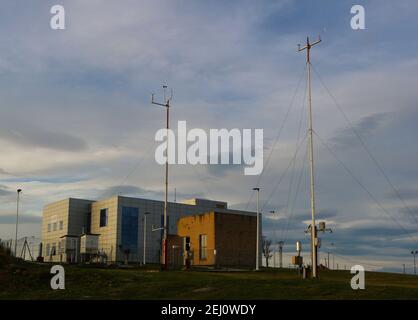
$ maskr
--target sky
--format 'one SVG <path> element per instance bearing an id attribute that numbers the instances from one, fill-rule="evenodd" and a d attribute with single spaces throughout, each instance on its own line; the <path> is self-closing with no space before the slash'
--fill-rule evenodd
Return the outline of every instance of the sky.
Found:
<path id="1" fill-rule="evenodd" d="M 413 0 L 398 1 L 310 1 L 306 0 L 260 1 L 119 1 L 79 0 L 43 1 L 5 0 L 0 5 L 0 239 L 14 237 L 17 188 L 22 188 L 19 236 L 40 236 L 42 209 L 45 204 L 69 197 L 99 199 L 118 194 L 163 200 L 164 168 L 155 162 L 155 132 L 165 125 L 165 111 L 149 104 L 151 93 L 161 100 L 163 83 L 174 89 L 170 124 L 175 127 L 178 120 L 186 120 L 189 128 L 262 128 L 264 132 L 264 171 L 262 176 L 245 176 L 241 165 L 173 165 L 170 169 L 170 200 L 176 187 L 177 199 L 201 197 L 227 201 L 231 208 L 255 210 L 255 197 L 251 189 L 259 183 L 263 216 L 263 234 L 274 242 L 284 240 L 285 263 L 295 250 L 295 241 L 302 241 L 304 256 L 309 254 L 309 237 L 304 232 L 309 222 L 309 179 L 306 152 L 307 112 L 306 105 L 305 52 L 297 54 L 297 45 L 320 35 L 323 41 L 312 49 L 312 89 L 317 220 L 326 222 L 332 233 L 321 234 L 321 260 L 329 250 L 339 265 L 363 264 L 368 269 L 401 272 L 404 263 L 409 273 L 412 269 L 411 250 L 418 249 L 418 127 L 418 77 L 417 2 Z M 65 7 L 66 30 L 52 30 L 50 8 L 57 3 Z M 350 28 L 351 8 L 354 4 L 364 5 L 366 30 L 354 30 Z"/>

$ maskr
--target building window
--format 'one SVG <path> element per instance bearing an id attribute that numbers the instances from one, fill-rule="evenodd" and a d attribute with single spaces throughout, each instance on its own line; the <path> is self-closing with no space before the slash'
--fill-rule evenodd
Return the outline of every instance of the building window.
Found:
<path id="1" fill-rule="evenodd" d="M 91 231 L 91 212 L 88 212 L 87 215 L 86 220 L 87 218 L 85 232 L 88 233 L 92 232 Z"/>
<path id="2" fill-rule="evenodd" d="M 200 250 L 200 260 L 206 260 L 207 258 L 207 235 L 205 234 L 203 234 L 199 236 Z"/>
<path id="3" fill-rule="evenodd" d="M 63 230 L 63 221 L 60 221 L 59 224 L 59 230 Z"/>
<path id="4" fill-rule="evenodd" d="M 49 222 L 48 227 L 48 232 L 51 232 L 51 224 Z"/>
<path id="5" fill-rule="evenodd" d="M 56 243 L 53 243 L 51 249 L 51 255 L 54 256 L 56 255 Z"/>
<path id="6" fill-rule="evenodd" d="M 55 221 L 53 224 L 53 231 L 56 231 L 57 229 L 57 224 Z"/>
<path id="7" fill-rule="evenodd" d="M 105 209 L 101 209 L 100 212 L 100 227 L 104 227 L 108 225 L 108 210 L 107 208 Z"/>
<path id="8" fill-rule="evenodd" d="M 121 240 L 121 248 L 123 252 L 127 251 L 131 254 L 138 254 L 138 232 L 139 212 L 138 208 L 130 207 L 122 207 Z"/>
<path id="9" fill-rule="evenodd" d="M 46 246 L 46 256 L 49 256 L 50 254 L 50 246 L 49 242 Z"/>

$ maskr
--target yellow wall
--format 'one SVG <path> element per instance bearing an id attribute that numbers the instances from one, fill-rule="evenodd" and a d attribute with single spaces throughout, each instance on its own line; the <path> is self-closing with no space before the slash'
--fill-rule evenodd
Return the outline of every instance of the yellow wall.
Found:
<path id="1" fill-rule="evenodd" d="M 182 237 L 190 237 L 191 250 L 193 251 L 193 265 L 214 265 L 216 261 L 215 260 L 214 249 L 215 251 L 215 213 L 213 212 L 197 215 L 184 217 L 180 218 L 177 225 L 178 231 L 178 235 Z M 200 259 L 200 254 L 199 237 L 202 233 L 207 235 L 207 259 L 203 260 Z"/>
<path id="2" fill-rule="evenodd" d="M 42 226 L 42 244 L 43 242 L 42 254 L 46 261 L 60 261 L 60 258 L 58 250 L 58 244 L 61 240 L 60 237 L 66 235 L 68 230 L 68 219 L 69 205 L 70 199 L 66 199 L 48 205 L 44 207 L 43 213 Z M 47 249 L 48 245 L 51 251 L 53 245 L 54 243 L 56 247 L 56 255 L 54 256 L 47 255 Z M 57 230 L 54 232 L 52 228 L 53 223 L 57 223 Z M 61 220 L 63 223 L 63 228 L 61 231 L 59 227 Z M 51 228 L 48 233 L 48 224 L 50 224 Z"/>

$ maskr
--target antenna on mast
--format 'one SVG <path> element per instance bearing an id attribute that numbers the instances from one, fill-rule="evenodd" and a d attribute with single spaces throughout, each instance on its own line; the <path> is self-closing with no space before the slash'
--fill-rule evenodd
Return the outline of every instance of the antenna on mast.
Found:
<path id="1" fill-rule="evenodd" d="M 314 167 L 313 144 L 313 135 L 312 112 L 311 87 L 311 72 L 310 51 L 312 47 L 321 42 L 320 36 L 318 40 L 312 43 L 310 41 L 308 36 L 307 38 L 306 45 L 302 49 L 300 43 L 298 46 L 298 52 L 304 51 L 305 49 L 307 53 L 306 58 L 306 62 L 308 66 L 307 70 L 308 92 L 308 100 L 309 122 L 309 127 L 308 131 L 309 137 L 309 151 L 310 173 L 310 194 L 311 216 L 311 253 L 312 273 L 312 277 L 315 278 L 317 277 L 317 264 L 318 266 L 317 253 L 318 247 L 317 228 L 315 222 L 315 194 Z"/>
<path id="2" fill-rule="evenodd" d="M 172 99 L 173 95 L 171 89 L 171 94 L 170 98 L 166 99 L 166 93 L 167 85 L 163 85 L 163 96 L 164 100 L 162 104 L 154 101 L 154 94 L 152 94 L 151 101 L 152 104 L 164 107 L 166 108 L 166 119 L 167 141 L 167 150 L 165 168 L 165 188 L 164 211 L 164 219 L 163 224 L 164 224 L 162 229 L 164 230 L 163 237 L 161 255 L 161 263 L 163 270 L 167 270 L 167 261 L 168 255 L 167 257 L 168 249 L 167 239 L 168 231 L 168 218 L 167 220 L 168 212 L 168 173 L 169 165 L 168 167 L 169 151 L 169 142 L 168 137 L 169 137 L 168 133 L 169 129 L 169 115 L 170 103 Z"/>

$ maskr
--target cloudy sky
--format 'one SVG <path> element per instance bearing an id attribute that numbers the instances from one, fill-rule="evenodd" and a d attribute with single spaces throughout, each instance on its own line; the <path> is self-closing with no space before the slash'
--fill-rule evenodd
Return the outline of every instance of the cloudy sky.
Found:
<path id="1" fill-rule="evenodd" d="M 322 253 L 331 251 L 340 265 L 358 263 L 374 269 L 400 271 L 404 262 L 410 273 L 412 266 L 410 250 L 418 248 L 418 128 L 418 75 L 417 4 L 416 0 L 394 1 L 245 1 L 117 1 L 81 0 L 41 1 L 7 0 L 0 3 L 0 238 L 13 238 L 17 188 L 23 188 L 20 236 L 39 236 L 42 207 L 47 203 L 69 197 L 98 199 L 117 194 L 163 199 L 164 169 L 154 161 L 154 133 L 165 124 L 165 111 L 149 104 L 152 91 L 160 98 L 163 83 L 174 89 L 171 126 L 175 127 L 178 120 L 186 120 L 189 128 L 264 128 L 264 172 L 262 176 L 244 176 L 242 166 L 215 165 L 171 166 L 170 183 L 170 200 L 176 186 L 178 198 L 203 197 L 227 201 L 232 208 L 255 210 L 255 199 L 250 189 L 260 183 L 264 234 L 274 241 L 284 240 L 286 256 L 293 254 L 295 240 L 302 240 L 306 254 L 308 249 L 308 236 L 303 234 L 309 219 L 309 197 L 306 147 L 305 54 L 296 52 L 297 44 L 320 34 L 323 42 L 312 50 L 313 96 L 318 220 L 325 220 L 334 233 L 322 235 Z M 64 5 L 66 13 L 66 30 L 51 30 L 50 25 L 50 7 L 56 4 Z M 364 5 L 366 12 L 366 29 L 354 31 L 350 28 L 351 6 L 358 3 Z"/>

